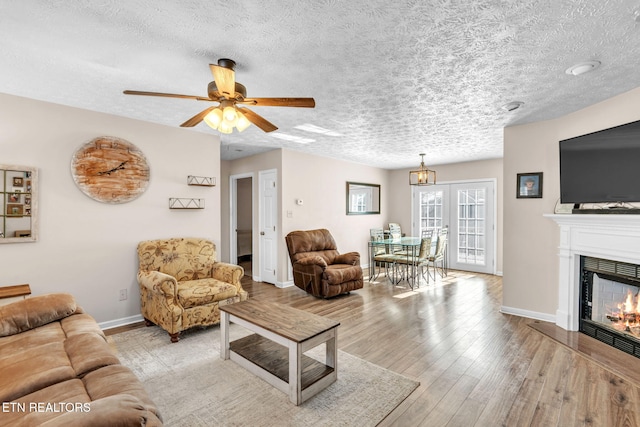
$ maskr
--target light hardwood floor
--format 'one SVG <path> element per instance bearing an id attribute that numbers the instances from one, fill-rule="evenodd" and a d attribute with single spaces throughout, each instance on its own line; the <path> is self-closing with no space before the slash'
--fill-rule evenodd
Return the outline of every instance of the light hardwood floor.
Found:
<path id="1" fill-rule="evenodd" d="M 591 344 L 582 339 L 582 353 L 571 348 L 572 335 L 559 333 L 553 338 L 539 332 L 545 329 L 553 336 L 555 326 L 501 313 L 502 279 L 497 276 L 452 271 L 447 278 L 424 284 L 416 291 L 389 284 L 384 277 L 348 295 L 326 300 L 313 297 L 295 287 L 280 289 L 272 285 L 254 282 L 245 276 L 243 285 L 252 298 L 281 303 L 340 321 L 338 344 L 339 349 L 375 364 L 420 381 L 421 385 L 379 425 L 384 426 L 604 426 L 640 426 L 640 381 L 632 374 L 640 372 L 640 359 L 622 356 L 623 370 L 615 374 L 615 368 L 594 361 L 605 358 L 600 343 Z"/>
<path id="2" fill-rule="evenodd" d="M 295 287 L 281 289 L 269 284 L 252 281 L 248 275 L 243 278 L 243 286 L 249 293 L 249 298 L 281 303 L 339 321 L 338 348 L 355 356 L 419 381 L 421 385 L 382 422 L 379 426 L 442 426 L 457 427 L 532 426 L 555 427 L 585 426 L 594 427 L 640 427 L 640 359 L 621 352 L 612 352 L 608 346 L 577 332 L 567 332 L 552 324 L 500 313 L 503 280 L 498 276 L 452 271 L 446 279 L 440 278 L 414 291 L 402 286 L 393 286 L 383 277 L 350 294 L 327 300 L 315 298 Z M 111 334 L 142 326 L 143 322 L 106 331 Z"/>

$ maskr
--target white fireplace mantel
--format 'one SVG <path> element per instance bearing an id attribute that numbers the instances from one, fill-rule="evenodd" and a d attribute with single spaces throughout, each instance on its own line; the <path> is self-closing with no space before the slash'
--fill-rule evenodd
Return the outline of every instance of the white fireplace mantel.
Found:
<path id="1" fill-rule="evenodd" d="M 640 264 L 640 215 L 628 214 L 547 214 L 543 216 L 558 223 L 560 227 L 559 260 L 559 287 L 558 308 L 556 312 L 556 325 L 566 330 L 577 331 L 579 327 L 580 255 L 613 260 L 635 264 Z"/>

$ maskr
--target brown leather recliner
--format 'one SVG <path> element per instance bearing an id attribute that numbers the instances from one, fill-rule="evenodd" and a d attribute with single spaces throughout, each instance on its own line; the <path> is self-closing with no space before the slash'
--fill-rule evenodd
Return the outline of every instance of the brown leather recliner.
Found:
<path id="1" fill-rule="evenodd" d="M 363 288 L 363 273 L 360 264 L 360 256 L 359 252 L 339 253 L 334 239 L 328 230 L 324 229 L 303 231 L 292 231 L 285 238 L 293 269 L 294 282 L 296 286 L 317 297 L 327 298 Z"/>

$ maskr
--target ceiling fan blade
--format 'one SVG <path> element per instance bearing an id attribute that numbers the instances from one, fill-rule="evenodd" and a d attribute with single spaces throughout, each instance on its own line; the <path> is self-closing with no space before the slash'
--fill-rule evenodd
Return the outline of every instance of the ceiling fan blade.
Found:
<path id="1" fill-rule="evenodd" d="M 177 94 L 166 93 L 152 92 L 138 91 L 130 90 L 126 90 L 122 93 L 129 95 L 140 95 L 149 96 L 168 97 L 175 98 L 192 99 L 204 101 L 211 101 L 209 98 L 205 97 Z"/>
<path id="2" fill-rule="evenodd" d="M 219 92 L 226 97 L 230 99 L 235 97 L 235 71 L 231 68 L 224 67 L 219 65 L 210 64 L 210 68 L 212 72 L 215 82 Z"/>
<path id="3" fill-rule="evenodd" d="M 212 106 L 198 113 L 180 125 L 182 127 L 191 127 L 195 126 L 200 123 L 209 112 L 218 107 L 216 106 Z"/>
<path id="4" fill-rule="evenodd" d="M 257 106 L 271 106 L 290 107 L 294 107 L 315 108 L 315 102 L 314 98 L 246 98 L 242 101 L 239 101 L 239 103 L 252 105 Z"/>
<path id="5" fill-rule="evenodd" d="M 265 132 L 271 132 L 279 129 L 274 125 L 265 119 L 261 116 L 250 110 L 246 108 L 237 108 L 249 121 L 258 127 Z"/>

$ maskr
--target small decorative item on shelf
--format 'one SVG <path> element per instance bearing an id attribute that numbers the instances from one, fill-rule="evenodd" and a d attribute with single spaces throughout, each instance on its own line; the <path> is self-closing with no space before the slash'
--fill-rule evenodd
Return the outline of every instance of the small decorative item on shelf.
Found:
<path id="1" fill-rule="evenodd" d="M 193 186 L 209 186 L 211 187 L 216 185 L 216 182 L 215 177 L 206 177 L 189 175 L 187 181 L 188 185 Z"/>
<path id="2" fill-rule="evenodd" d="M 193 198 L 169 198 L 169 209 L 205 209 L 205 199 Z"/>

